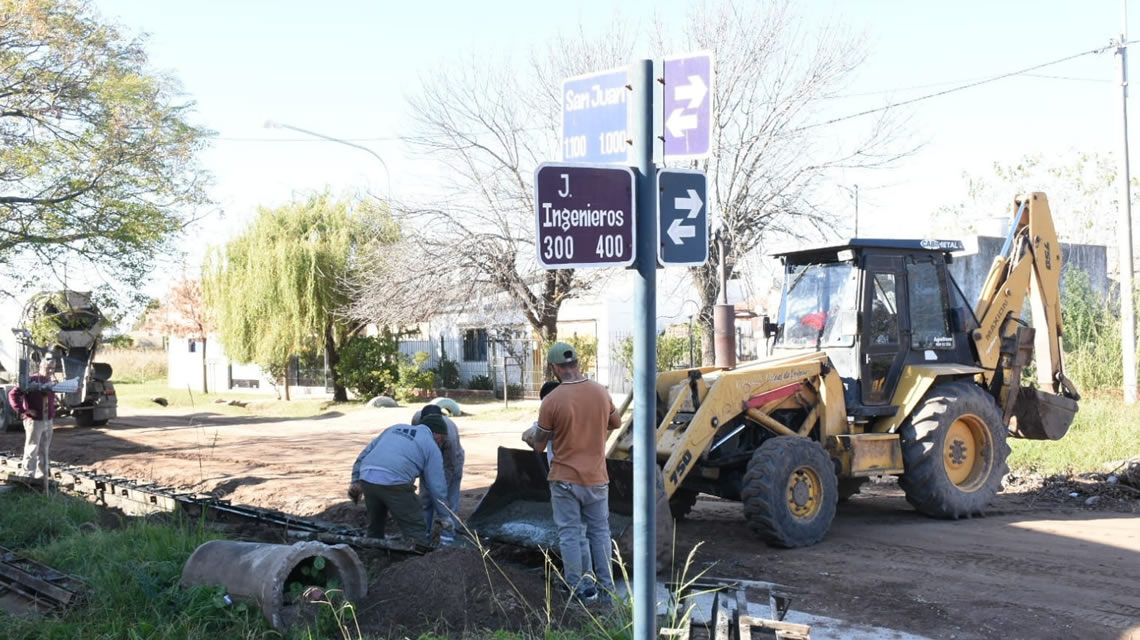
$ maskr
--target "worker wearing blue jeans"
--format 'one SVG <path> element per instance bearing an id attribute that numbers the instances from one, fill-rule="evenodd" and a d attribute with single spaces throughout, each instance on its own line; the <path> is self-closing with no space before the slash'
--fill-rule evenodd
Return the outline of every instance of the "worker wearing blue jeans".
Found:
<path id="1" fill-rule="evenodd" d="M 571 345 L 559 341 L 549 349 L 547 360 L 561 384 L 542 400 L 537 423 L 523 438 L 540 453 L 551 439 L 555 444 L 548 475 L 554 519 L 558 531 L 563 567 L 563 577 L 577 599 L 587 601 L 600 596 L 595 586 L 584 580 L 583 533 L 588 544 L 597 586 L 607 595 L 614 592 L 611 564 L 612 541 L 610 537 L 608 499 L 608 477 L 605 458 L 605 445 L 609 431 L 620 427 L 620 419 L 605 388 L 581 374 L 576 351 Z"/>

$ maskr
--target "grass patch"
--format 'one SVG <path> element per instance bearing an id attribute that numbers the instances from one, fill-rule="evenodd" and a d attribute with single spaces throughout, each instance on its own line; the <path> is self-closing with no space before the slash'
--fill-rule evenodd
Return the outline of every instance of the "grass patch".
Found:
<path id="1" fill-rule="evenodd" d="M 155 411 L 170 410 L 193 410 L 213 412 L 228 415 L 270 417 L 313 417 L 333 411 L 344 413 L 362 409 L 365 405 L 360 402 L 335 403 L 327 398 L 302 398 L 289 401 L 278 400 L 272 395 L 225 392 L 221 393 L 203 393 L 191 391 L 187 388 L 177 389 L 169 387 L 165 380 L 152 380 L 144 383 L 125 383 L 116 385 L 116 393 L 121 406 Z M 219 399 L 227 401 L 236 400 L 245 403 L 244 407 L 218 403 Z M 167 406 L 163 407 L 152 401 L 155 396 L 167 399 Z"/>
<path id="2" fill-rule="evenodd" d="M 1110 395 L 1089 393 L 1083 397 L 1074 423 L 1064 438 L 1058 441 L 1037 441 L 1009 439 L 1012 452 L 1008 463 L 1013 470 L 1047 473 L 1103 471 L 1107 465 L 1140 455 L 1140 405 L 1127 406 L 1118 398 Z"/>
<path id="3" fill-rule="evenodd" d="M 243 606 L 227 604 L 216 589 L 202 587 L 182 589 L 178 584 L 184 562 L 198 545 L 217 536 L 191 523 L 156 524 L 134 521 L 115 529 L 78 525 L 99 520 L 94 506 L 73 497 L 17 492 L 0 495 L 0 543 L 58 570 L 78 576 L 89 585 L 88 600 L 62 616 L 28 620 L 0 615 L 5 639 L 24 640 L 35 638 L 180 638 L 188 639 L 269 637 L 272 633 L 258 611 Z M 59 518 L 65 524 L 53 527 L 50 535 L 29 536 L 30 528 Z"/>

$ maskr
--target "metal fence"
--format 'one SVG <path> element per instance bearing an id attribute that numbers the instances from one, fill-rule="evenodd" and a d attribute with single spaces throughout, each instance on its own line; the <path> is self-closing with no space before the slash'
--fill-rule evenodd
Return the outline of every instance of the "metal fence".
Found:
<path id="1" fill-rule="evenodd" d="M 421 368 L 438 371 L 445 358 L 454 363 L 459 375 L 459 388 L 485 388 L 488 384 L 501 397 L 504 385 L 509 389 L 510 397 L 537 397 L 545 376 L 541 341 L 526 339 L 513 339 L 499 340 L 487 336 L 485 332 L 472 331 L 460 338 L 448 338 L 443 336 L 433 339 L 401 340 L 399 346 L 402 356 L 411 359 L 420 351 L 428 355 Z"/>

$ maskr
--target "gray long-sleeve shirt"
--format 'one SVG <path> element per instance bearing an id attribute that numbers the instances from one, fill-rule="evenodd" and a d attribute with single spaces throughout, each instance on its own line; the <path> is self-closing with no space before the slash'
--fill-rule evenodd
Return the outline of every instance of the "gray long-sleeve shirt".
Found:
<path id="1" fill-rule="evenodd" d="M 465 459 L 465 453 L 460 443 L 458 427 L 452 419 L 444 416 L 444 420 L 448 428 L 447 438 L 441 450 L 445 477 L 449 483 L 461 473 Z M 422 411 L 418 409 L 413 416 L 411 424 L 419 424 Z"/>
<path id="2" fill-rule="evenodd" d="M 418 476 L 433 496 L 447 496 L 441 452 L 429 427 L 421 425 L 396 424 L 386 429 L 363 449 L 353 465 L 351 479 L 353 483 L 360 481 L 362 473 L 371 472 L 390 481 L 383 484 L 411 484 Z"/>

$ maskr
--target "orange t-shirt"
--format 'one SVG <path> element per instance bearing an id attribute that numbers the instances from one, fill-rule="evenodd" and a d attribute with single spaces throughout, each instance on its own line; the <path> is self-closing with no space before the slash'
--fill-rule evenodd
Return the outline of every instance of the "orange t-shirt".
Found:
<path id="1" fill-rule="evenodd" d="M 547 480 L 568 482 L 583 486 L 596 486 L 609 484 L 605 461 L 605 445 L 609 430 L 608 425 L 610 416 L 615 410 L 609 393 L 603 386 L 591 380 L 585 379 L 575 382 L 563 382 L 544 399 L 540 407 L 538 422 L 539 427 L 553 434 L 554 454 Z"/>

